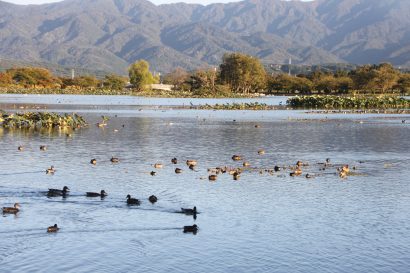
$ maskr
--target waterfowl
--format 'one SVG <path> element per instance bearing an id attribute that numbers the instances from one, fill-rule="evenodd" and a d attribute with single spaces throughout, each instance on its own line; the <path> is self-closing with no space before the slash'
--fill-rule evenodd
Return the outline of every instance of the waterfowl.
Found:
<path id="1" fill-rule="evenodd" d="M 242 157 L 239 155 L 233 155 L 232 158 L 232 160 L 237 161 L 242 160 Z"/>
<path id="2" fill-rule="evenodd" d="M 253 127 L 258 128 L 262 127 L 258 124 L 257 124 Z"/>
<path id="3" fill-rule="evenodd" d="M 290 176 L 300 176 L 302 174 L 302 170 L 299 168 L 297 168 L 293 171 L 295 172 L 290 173 Z"/>
<path id="4" fill-rule="evenodd" d="M 275 172 L 277 172 L 281 170 L 282 168 L 278 166 L 275 166 L 274 169 Z"/>
<path id="5" fill-rule="evenodd" d="M 97 160 L 95 158 L 90 160 L 90 164 L 96 165 L 97 164 Z"/>
<path id="6" fill-rule="evenodd" d="M 67 193 L 68 195 L 69 189 L 67 186 L 64 186 L 62 190 L 58 189 L 49 189 L 48 193 L 47 194 L 48 197 L 52 197 L 61 196 L 66 197 Z"/>
<path id="7" fill-rule="evenodd" d="M 346 172 L 342 171 L 339 172 L 339 177 L 342 178 L 346 178 L 347 174 Z"/>
<path id="8" fill-rule="evenodd" d="M 151 176 L 155 176 L 156 174 L 156 172 L 155 171 L 151 171 L 150 174 Z"/>
<path id="9" fill-rule="evenodd" d="M 41 145 L 40 148 L 41 151 L 46 151 L 47 150 L 47 146 L 43 145 Z"/>
<path id="10" fill-rule="evenodd" d="M 171 161 L 171 163 L 176 164 L 177 164 L 177 158 L 172 158 Z"/>
<path id="11" fill-rule="evenodd" d="M 155 163 L 154 166 L 154 168 L 160 169 L 158 168 L 163 168 L 163 164 L 159 163 Z"/>
<path id="12" fill-rule="evenodd" d="M 89 197 L 99 197 L 103 198 L 107 196 L 107 192 L 106 194 L 105 190 L 101 190 L 101 192 L 100 193 L 94 192 L 86 192 L 86 196 Z"/>
<path id="13" fill-rule="evenodd" d="M 128 194 L 126 198 L 127 198 L 127 204 L 130 205 L 140 205 L 141 202 L 137 199 L 135 198 L 130 198 L 132 197 Z"/>
<path id="14" fill-rule="evenodd" d="M 47 232 L 50 233 L 54 233 L 58 231 L 60 229 L 57 225 L 57 224 L 52 225 L 54 226 L 50 226 L 47 228 Z"/>
<path id="15" fill-rule="evenodd" d="M 151 195 L 148 199 L 151 203 L 154 203 L 158 201 L 158 199 L 155 195 Z"/>
<path id="16" fill-rule="evenodd" d="M 15 203 L 14 206 L 15 207 L 3 207 L 2 210 L 3 213 L 15 214 L 19 212 L 20 207 L 19 203 Z"/>
<path id="17" fill-rule="evenodd" d="M 191 226 L 184 226 L 183 231 L 185 233 L 196 233 L 198 230 L 198 226 L 195 224 Z"/>
<path id="18" fill-rule="evenodd" d="M 119 162 L 119 158 L 115 157 L 113 157 L 109 160 L 113 163 L 118 163 Z"/>
<path id="19" fill-rule="evenodd" d="M 314 178 L 314 176 L 310 174 L 306 174 L 305 177 L 308 179 Z"/>
<path id="20" fill-rule="evenodd" d="M 346 174 L 350 172 L 349 165 L 346 165 L 342 166 L 342 171 L 345 172 L 346 172 Z"/>
<path id="21" fill-rule="evenodd" d="M 211 181 L 216 181 L 217 179 L 217 175 L 209 175 L 208 179 Z"/>
<path id="22" fill-rule="evenodd" d="M 175 171 L 175 173 L 180 174 L 178 173 L 182 173 L 182 169 L 178 168 L 176 168 Z"/>
<path id="23" fill-rule="evenodd" d="M 190 166 L 189 164 L 189 169 L 192 170 L 196 169 L 195 168 L 195 165 L 191 164 Z"/>
<path id="24" fill-rule="evenodd" d="M 189 215 L 196 215 L 197 213 L 197 209 L 195 205 L 193 208 L 194 209 L 186 208 L 181 208 L 181 213 L 183 213 Z"/>
<path id="25" fill-rule="evenodd" d="M 186 163 L 188 166 L 192 166 L 190 165 L 195 166 L 197 165 L 197 160 L 187 160 Z"/>
<path id="26" fill-rule="evenodd" d="M 236 172 L 233 174 L 233 179 L 235 180 L 239 180 L 240 176 L 240 173 Z"/>
<path id="27" fill-rule="evenodd" d="M 251 165 L 249 162 L 245 161 L 244 163 L 243 161 L 243 166 L 246 167 L 252 166 Z"/>
<path id="28" fill-rule="evenodd" d="M 23 151 L 24 149 L 24 147 L 22 146 L 18 146 L 18 151 Z"/>
<path id="29" fill-rule="evenodd" d="M 259 155 L 264 155 L 265 153 L 266 152 L 262 149 L 258 150 L 258 152 Z"/>
<path id="30" fill-rule="evenodd" d="M 55 170 L 54 166 L 52 166 L 46 170 L 46 174 L 54 174 L 56 170 Z"/>

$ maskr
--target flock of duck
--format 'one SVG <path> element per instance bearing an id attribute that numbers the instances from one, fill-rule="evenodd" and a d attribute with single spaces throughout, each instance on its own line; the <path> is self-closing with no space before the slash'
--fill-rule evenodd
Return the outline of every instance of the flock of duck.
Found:
<path id="1" fill-rule="evenodd" d="M 232 156 L 232 161 L 242 161 L 242 167 L 228 167 L 226 166 L 207 169 L 208 173 L 208 180 L 215 181 L 218 179 L 218 175 L 227 173 L 233 176 L 233 180 L 239 180 L 243 171 L 253 171 L 257 170 L 260 174 L 267 173 L 271 174 L 280 172 L 287 169 L 290 170 L 289 175 L 293 177 L 303 175 L 303 168 L 309 166 L 309 164 L 298 160 L 295 165 L 287 166 L 275 166 L 271 169 L 265 169 L 251 168 L 251 164 L 240 155 L 236 154 Z M 324 171 L 330 167 L 336 167 L 337 173 L 340 178 L 344 178 L 350 174 L 350 170 L 349 165 L 334 165 L 331 163 L 329 157 L 322 163 L 316 163 L 321 166 L 319 170 Z M 46 192 L 47 197 L 61 197 L 65 198 L 69 195 L 70 189 L 65 185 L 62 189 L 48 189 L 47 194 Z M 3 214 L 17 214 L 20 210 L 20 205 L 16 202 L 13 207 L 2 207 Z M 197 209 L 195 205 L 193 208 L 181 208 L 181 210 L 177 212 L 193 216 L 195 220 L 197 216 Z M 91 197 L 99 197 L 103 199 L 108 195 L 104 189 L 99 192 L 86 192 L 84 196 Z M 126 205 L 141 205 L 141 200 L 132 197 L 129 193 L 126 197 Z M 185 233 L 190 232 L 196 234 L 199 228 L 195 224 L 191 226 L 184 226 L 183 229 Z M 194 170 L 198 164 L 197 160 L 188 159 L 186 164 L 190 170 Z M 56 232 L 60 229 L 57 224 L 56 224 L 47 228 L 47 232 Z M 147 200 L 153 204 L 159 200 L 155 195 L 150 195 Z M 57 170 L 52 166 L 46 170 L 46 174 L 54 174 Z M 160 169 L 165 166 L 161 163 L 156 163 L 152 166 L 156 169 Z M 116 157 L 111 157 L 110 161 L 113 163 L 118 163 L 121 161 Z M 318 175 L 307 173 L 304 175 L 308 179 L 313 178 Z M 90 160 L 90 164 L 96 165 L 98 160 L 94 158 Z M 171 158 L 171 164 L 177 164 L 178 162 L 177 158 Z M 175 173 L 179 174 L 184 171 L 180 168 L 175 168 Z M 260 155 L 264 155 L 265 151 L 261 149 L 256 152 Z M 46 151 L 47 147 L 43 145 L 39 147 L 41 151 Z M 157 172 L 151 170 L 150 175 L 155 176 Z M 19 152 L 24 150 L 23 146 L 19 146 L 18 148 Z"/>

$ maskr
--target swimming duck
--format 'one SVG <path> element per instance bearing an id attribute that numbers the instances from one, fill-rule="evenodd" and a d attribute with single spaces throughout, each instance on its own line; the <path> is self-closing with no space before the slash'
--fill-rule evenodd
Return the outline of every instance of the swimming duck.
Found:
<path id="1" fill-rule="evenodd" d="M 54 174 L 56 170 L 55 170 L 54 166 L 52 166 L 46 170 L 46 174 Z"/>
<path id="2" fill-rule="evenodd" d="M 209 175 L 208 179 L 211 181 L 216 181 L 217 179 L 217 175 Z"/>
<path id="3" fill-rule="evenodd" d="M 314 176 L 310 174 L 306 174 L 305 177 L 308 179 L 314 178 Z"/>
<path id="4" fill-rule="evenodd" d="M 47 192 L 47 196 L 52 197 L 61 196 L 65 197 L 68 193 L 70 191 L 68 187 L 66 186 L 64 186 L 62 190 L 58 189 L 49 189 L 48 194 Z"/>
<path id="5" fill-rule="evenodd" d="M 186 208 L 181 208 L 181 213 L 183 213 L 189 215 L 196 215 L 197 213 L 197 209 L 195 205 L 193 208 L 194 209 Z"/>
<path id="6" fill-rule="evenodd" d="M 155 163 L 154 166 L 154 168 L 160 169 L 158 168 L 163 168 L 163 164 L 159 163 Z"/>
<path id="7" fill-rule="evenodd" d="M 197 165 L 197 160 L 187 160 L 186 163 L 188 166 L 192 166 L 190 165 L 195 166 Z"/>
<path id="8" fill-rule="evenodd" d="M 24 149 L 24 147 L 22 146 L 18 146 L 18 151 L 23 151 Z"/>
<path id="9" fill-rule="evenodd" d="M 118 163 L 119 162 L 119 158 L 115 157 L 113 157 L 109 160 L 113 163 Z"/>
<path id="10" fill-rule="evenodd" d="M 233 155 L 232 158 L 232 160 L 237 161 L 242 160 L 242 157 L 238 155 Z"/>
<path id="11" fill-rule="evenodd" d="M 257 124 L 253 127 L 258 128 L 262 127 L 258 124 Z"/>
<path id="12" fill-rule="evenodd" d="M 151 203 L 154 203 L 158 201 L 158 199 L 155 195 L 151 195 L 148 199 Z"/>
<path id="13" fill-rule="evenodd" d="M 2 210 L 3 213 L 15 214 L 19 212 L 20 206 L 20 204 L 15 202 L 14 207 L 3 207 Z"/>
<path id="14" fill-rule="evenodd" d="M 177 158 L 172 158 L 171 161 L 171 163 L 176 164 L 177 164 Z"/>
<path id="15" fill-rule="evenodd" d="M 127 204 L 130 205 L 140 205 L 141 202 L 137 199 L 135 198 L 130 198 L 132 197 L 128 194 L 126 198 L 127 198 Z"/>
<path id="16" fill-rule="evenodd" d="M 155 176 L 156 174 L 156 172 L 155 171 L 151 171 L 150 174 L 151 176 Z"/>
<path id="17" fill-rule="evenodd" d="M 302 170 L 299 168 L 297 168 L 293 171 L 295 172 L 290 173 L 290 176 L 300 176 L 302 174 Z"/>
<path id="18" fill-rule="evenodd" d="M 46 151 L 47 150 L 47 146 L 43 145 L 41 145 L 40 148 L 41 151 Z"/>
<path id="19" fill-rule="evenodd" d="M 252 166 L 251 165 L 249 162 L 245 161 L 244 163 L 243 161 L 243 166 L 246 167 Z"/>
<path id="20" fill-rule="evenodd" d="M 189 165 L 189 169 L 192 170 L 196 169 L 195 168 L 195 165 Z"/>
<path id="21" fill-rule="evenodd" d="M 240 173 L 239 172 L 235 172 L 234 174 L 233 172 L 233 179 L 235 180 L 239 180 L 240 176 Z"/>
<path id="22" fill-rule="evenodd" d="M 274 169 L 275 172 L 277 172 L 281 170 L 282 168 L 278 166 L 275 166 Z"/>
<path id="23" fill-rule="evenodd" d="M 96 165 L 97 164 L 97 160 L 95 158 L 90 160 L 90 164 Z"/>
<path id="24" fill-rule="evenodd" d="M 347 174 L 347 172 L 341 171 L 339 173 L 339 177 L 342 178 L 346 178 Z"/>
<path id="25" fill-rule="evenodd" d="M 183 231 L 185 233 L 195 233 L 193 234 L 197 233 L 198 229 L 198 227 L 195 223 L 193 226 L 184 226 Z"/>
<path id="26" fill-rule="evenodd" d="M 349 165 L 346 165 L 342 166 L 342 171 L 348 173 L 350 172 Z"/>
<path id="27" fill-rule="evenodd" d="M 178 173 L 182 173 L 182 169 L 178 168 L 176 168 L 175 171 L 175 173 L 180 174 Z"/>
<path id="28" fill-rule="evenodd" d="M 86 192 L 86 196 L 89 197 L 99 197 L 103 198 L 107 196 L 107 192 L 106 194 L 105 190 L 101 190 L 101 192 L 100 193 L 94 192 Z"/>
<path id="29" fill-rule="evenodd" d="M 258 152 L 259 155 L 264 155 L 265 153 L 266 152 L 262 149 L 258 150 Z"/>
<path id="30" fill-rule="evenodd" d="M 54 233 L 58 231 L 60 229 L 57 225 L 57 224 L 52 225 L 54 226 L 50 226 L 47 228 L 47 232 L 50 233 Z"/>

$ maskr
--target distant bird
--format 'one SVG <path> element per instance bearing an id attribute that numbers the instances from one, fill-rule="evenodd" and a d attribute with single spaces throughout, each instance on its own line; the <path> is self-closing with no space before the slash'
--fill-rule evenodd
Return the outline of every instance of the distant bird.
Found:
<path id="1" fill-rule="evenodd" d="M 195 165 L 189 165 L 189 169 L 191 170 L 195 170 Z"/>
<path id="2" fill-rule="evenodd" d="M 251 165 L 249 162 L 245 161 L 244 163 L 243 161 L 243 166 L 246 167 L 252 166 Z"/>
<path id="3" fill-rule="evenodd" d="M 15 202 L 14 207 L 3 207 L 2 210 L 3 213 L 14 214 L 18 213 L 20 209 L 20 204 Z"/>
<path id="4" fill-rule="evenodd" d="M 159 168 L 163 168 L 163 164 L 159 163 L 155 163 L 154 166 L 154 168 L 161 169 Z"/>
<path id="5" fill-rule="evenodd" d="M 156 174 L 156 172 L 155 171 L 151 171 L 150 174 L 151 176 L 155 176 Z"/>
<path id="6" fill-rule="evenodd" d="M 242 157 L 238 155 L 233 155 L 232 158 L 232 160 L 237 161 L 242 160 Z"/>
<path id="7" fill-rule="evenodd" d="M 135 198 L 130 198 L 132 197 L 128 194 L 126 198 L 127 198 L 127 204 L 130 205 L 140 205 L 141 202 L 139 202 L 141 201 Z"/>
<path id="8" fill-rule="evenodd" d="M 181 208 L 181 213 L 183 213 L 189 215 L 196 215 L 197 213 L 197 209 L 195 205 L 193 208 L 194 209 L 186 208 Z"/>
<path id="9" fill-rule="evenodd" d="M 46 169 L 46 174 L 54 174 L 56 170 L 55 170 L 54 166 L 49 167 L 51 168 Z"/>
<path id="10" fill-rule="evenodd" d="M 196 166 L 198 162 L 196 161 L 198 160 L 187 160 L 186 163 L 188 166 Z"/>
<path id="11" fill-rule="evenodd" d="M 50 226 L 47 228 L 47 232 L 50 233 L 54 233 L 58 231 L 60 229 L 57 225 L 57 224 L 52 225 L 54 226 Z"/>
<path id="12" fill-rule="evenodd" d="M 119 158 L 115 157 L 113 157 L 109 160 L 113 163 L 118 163 L 119 162 Z"/>
<path id="13" fill-rule="evenodd" d="M 90 160 L 90 164 L 96 165 L 97 164 L 97 160 L 95 158 Z"/>
<path id="14" fill-rule="evenodd" d="M 18 146 L 18 151 L 23 151 L 24 149 L 24 147 L 22 146 Z"/>
<path id="15" fill-rule="evenodd" d="M 281 170 L 282 168 L 278 166 L 275 166 L 274 169 L 275 172 L 277 172 Z"/>
<path id="16" fill-rule="evenodd" d="M 103 198 L 107 196 L 107 192 L 106 194 L 105 190 L 101 190 L 101 192 L 100 193 L 94 192 L 86 192 L 86 196 L 89 197 L 99 197 Z"/>
<path id="17" fill-rule="evenodd" d="M 40 148 L 41 151 L 46 151 L 47 150 L 47 146 L 43 145 L 41 145 Z"/>
<path id="18" fill-rule="evenodd" d="M 314 176 L 310 174 L 306 174 L 305 177 L 308 179 L 314 178 Z"/>
<path id="19" fill-rule="evenodd" d="M 171 161 L 171 163 L 176 164 L 177 164 L 177 158 L 172 158 Z"/>
<path id="20" fill-rule="evenodd" d="M 151 203 L 155 203 L 159 200 L 158 199 L 155 195 L 151 195 L 148 199 Z"/>
<path id="21" fill-rule="evenodd" d="M 217 175 L 209 175 L 208 179 L 211 181 L 216 181 L 217 179 Z"/>
<path id="22" fill-rule="evenodd" d="M 178 173 L 182 173 L 182 169 L 178 168 L 176 168 L 175 171 L 175 173 L 180 174 Z"/>
<path id="23" fill-rule="evenodd" d="M 185 233 L 195 233 L 193 234 L 197 233 L 198 229 L 199 229 L 197 225 L 195 224 L 191 226 L 184 226 L 183 231 Z"/>
<path id="24" fill-rule="evenodd" d="M 266 152 L 262 149 L 258 150 L 258 152 L 259 155 L 264 155 L 265 153 Z"/>

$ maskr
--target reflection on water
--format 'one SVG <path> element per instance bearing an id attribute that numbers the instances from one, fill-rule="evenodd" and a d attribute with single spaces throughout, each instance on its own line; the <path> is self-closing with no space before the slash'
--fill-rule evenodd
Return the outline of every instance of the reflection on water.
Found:
<path id="1" fill-rule="evenodd" d="M 18 201 L 22 207 L 20 214 L 0 216 L 0 267 L 5 272 L 45 271 L 92 272 L 164 272 L 367 272 L 371 271 L 406 272 L 410 265 L 410 195 L 409 170 L 410 158 L 409 123 L 402 124 L 401 119 L 384 116 L 314 117 L 309 121 L 287 117 L 303 117 L 303 112 L 293 111 L 275 112 L 221 111 L 127 111 L 111 113 L 107 128 L 101 129 L 94 125 L 100 118 L 101 113 L 83 111 L 91 127 L 74 132 L 69 139 L 63 131 L 0 130 L 0 206 L 9 206 Z M 231 161 L 232 154 L 239 154 L 252 164 L 250 169 L 244 171 L 237 182 L 228 174 L 220 175 L 215 183 L 207 180 L 207 168 L 221 166 L 240 167 L 243 163 Z M 298 159 L 310 163 L 303 172 L 317 175 L 312 179 L 289 176 L 289 170 L 271 174 L 258 171 L 279 166 L 293 165 Z M 356 166 L 355 174 L 343 180 L 336 175 L 336 167 L 341 164 Z M 61 188 L 66 185 L 72 190 L 67 198 L 46 196 L 47 188 Z M 180 208 L 198 206 L 198 219 L 179 213 Z M 99 192 L 102 188 L 109 194 L 105 199 L 84 197 L 87 191 Z M 197 224 L 200 229 L 196 235 L 183 233 L 183 226 Z M 127 193 L 141 200 L 141 206 L 126 206 Z M 56 222 L 62 229 L 56 234 L 46 234 L 46 228 Z M 321 171 L 318 164 L 327 158 L 336 166 Z M 194 172 L 185 165 L 186 159 L 197 159 L 199 164 Z M 45 170 L 53 164 L 57 170 L 55 175 L 46 175 Z M 152 205 L 147 199 L 152 193 L 158 197 L 158 202 Z M 120 157 L 117 165 L 110 162 L 111 156 Z M 162 169 L 154 169 L 155 162 L 165 164 Z M 174 173 L 176 166 L 184 170 L 182 174 Z M 47 145 L 47 151 L 40 151 L 39 145 Z M 175 157 L 180 160 L 175 166 L 170 160 Z M 89 164 L 92 157 L 97 159 L 97 165 Z M 22 153 L 16 149 L 19 145 L 26 147 Z M 258 156 L 259 148 L 267 152 Z M 155 170 L 156 176 L 149 175 Z"/>

